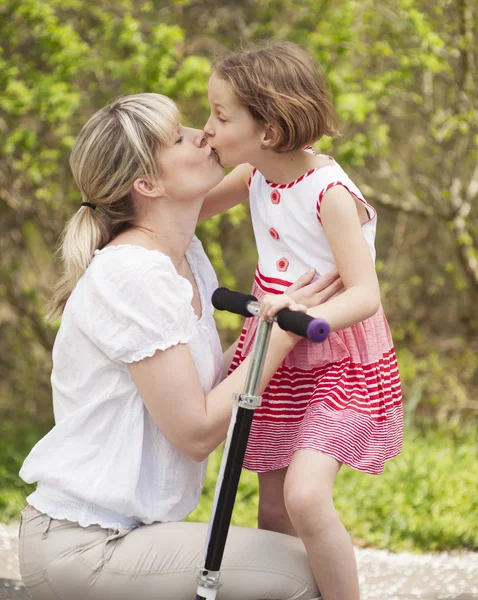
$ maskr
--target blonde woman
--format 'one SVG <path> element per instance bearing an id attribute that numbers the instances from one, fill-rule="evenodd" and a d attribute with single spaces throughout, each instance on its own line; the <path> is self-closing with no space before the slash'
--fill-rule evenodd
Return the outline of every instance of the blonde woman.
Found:
<path id="1" fill-rule="evenodd" d="M 23 580 L 33 599 L 191 600 L 196 592 L 195 569 L 200 562 L 208 525 L 180 522 L 198 505 L 208 456 L 225 438 L 230 417 L 232 393 L 243 388 L 248 359 L 221 383 L 235 348 L 222 354 L 210 303 L 211 292 L 218 286 L 214 271 L 194 232 L 205 195 L 223 179 L 223 170 L 200 131 L 183 127 L 175 103 L 159 94 L 142 94 L 123 97 L 95 113 L 80 132 L 71 154 L 71 169 L 84 200 L 66 228 L 62 243 L 64 273 L 53 295 L 50 315 L 63 317 L 53 350 L 52 386 L 55 427 L 34 447 L 19 473 L 26 482 L 38 484 L 21 516 L 19 561 Z M 221 597 L 225 600 L 295 599 L 306 600 L 319 596 L 301 541 L 273 532 L 231 527 L 223 564 Z M 263 375 L 262 390 L 298 339 L 274 329 Z M 333 277 L 305 287 L 317 299 L 326 299 L 339 288 Z M 298 290 L 311 277 L 298 281 Z"/>

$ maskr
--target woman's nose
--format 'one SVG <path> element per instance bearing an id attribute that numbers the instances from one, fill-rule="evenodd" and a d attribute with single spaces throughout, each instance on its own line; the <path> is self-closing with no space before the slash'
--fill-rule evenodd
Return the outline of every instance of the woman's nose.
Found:
<path id="1" fill-rule="evenodd" d="M 199 148 L 204 146 L 207 137 L 202 130 L 196 130 L 195 128 L 194 133 L 194 144 Z"/>

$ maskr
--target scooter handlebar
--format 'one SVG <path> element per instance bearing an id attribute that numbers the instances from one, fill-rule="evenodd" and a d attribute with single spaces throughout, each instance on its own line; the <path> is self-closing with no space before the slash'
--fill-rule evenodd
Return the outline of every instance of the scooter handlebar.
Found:
<path id="1" fill-rule="evenodd" d="M 287 307 L 277 313 L 275 319 L 280 327 L 284 330 L 291 332 L 306 338 L 313 342 L 322 342 L 328 337 L 330 330 L 330 326 L 324 319 L 314 318 L 307 314 L 299 311 L 291 311 Z"/>
<path id="2" fill-rule="evenodd" d="M 215 308 L 219 310 L 225 310 L 229 312 L 251 318 L 252 314 L 248 309 L 248 304 L 251 302 L 257 302 L 257 298 L 251 294 L 247 295 L 236 291 L 232 291 L 225 287 L 219 287 L 213 292 L 212 299 L 212 303 Z"/>
<path id="3" fill-rule="evenodd" d="M 313 342 L 322 342 L 328 337 L 330 330 L 330 326 L 325 320 L 314 318 L 300 311 L 291 311 L 286 307 L 277 313 L 275 319 L 280 327 L 285 330 L 306 338 Z M 257 299 L 253 296 L 230 290 L 224 287 L 217 288 L 212 296 L 212 302 L 214 307 L 219 310 L 226 310 L 233 313 L 249 317 L 253 314 L 248 309 L 249 302 L 257 302 Z"/>

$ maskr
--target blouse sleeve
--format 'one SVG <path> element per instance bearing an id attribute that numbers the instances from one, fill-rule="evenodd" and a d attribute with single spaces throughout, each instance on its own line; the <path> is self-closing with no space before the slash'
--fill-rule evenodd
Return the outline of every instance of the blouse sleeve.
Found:
<path id="1" fill-rule="evenodd" d="M 135 362 L 154 355 L 157 350 L 165 350 L 174 345 L 188 343 L 193 332 L 195 317 L 191 303 L 193 292 L 189 282 L 178 275 L 169 257 L 158 252 L 136 247 L 113 247 L 97 253 L 80 283 L 80 305 L 83 310 L 81 319 L 86 335 L 112 360 L 125 363 Z"/>

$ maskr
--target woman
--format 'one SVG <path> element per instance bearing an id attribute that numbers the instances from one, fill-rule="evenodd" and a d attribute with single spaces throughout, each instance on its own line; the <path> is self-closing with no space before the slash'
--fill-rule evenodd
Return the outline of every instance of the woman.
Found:
<path id="1" fill-rule="evenodd" d="M 84 201 L 65 230 L 62 246 L 64 273 L 53 295 L 50 315 L 63 317 L 54 347 L 52 381 L 55 426 L 33 449 L 19 473 L 25 481 L 38 484 L 21 519 L 19 560 L 23 580 L 33 599 L 145 599 L 190 600 L 195 594 L 195 567 L 200 564 L 208 525 L 180 522 L 198 505 L 208 455 L 224 440 L 230 419 L 232 393 L 242 389 L 249 360 L 221 382 L 235 347 L 222 354 L 209 300 L 218 280 L 194 232 L 204 196 L 223 179 L 223 171 L 200 131 L 181 127 L 177 108 L 171 100 L 155 93 L 122 97 L 96 113 L 81 130 L 69 160 Z M 311 599 L 319 596 L 302 545 L 297 539 L 270 532 L 231 527 L 223 563 L 221 596 L 224 600 Z M 263 389 L 298 338 L 274 328 L 261 384 Z M 330 278 L 307 286 L 308 293 L 327 299 L 341 285 Z M 295 284 L 298 291 L 311 277 Z"/>

